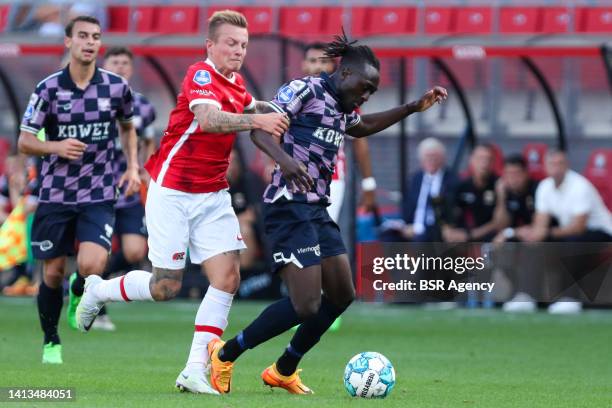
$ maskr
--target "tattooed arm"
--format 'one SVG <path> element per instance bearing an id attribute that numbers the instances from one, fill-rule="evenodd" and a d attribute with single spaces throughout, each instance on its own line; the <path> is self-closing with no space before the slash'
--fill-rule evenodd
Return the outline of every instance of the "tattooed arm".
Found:
<path id="1" fill-rule="evenodd" d="M 200 104 L 193 107 L 193 112 L 197 120 L 202 131 L 213 133 L 231 133 L 249 130 L 260 129 L 277 137 L 279 137 L 288 129 L 289 121 L 286 115 L 277 113 L 257 114 L 238 114 L 220 111 L 217 107 L 210 104 Z"/>
<path id="2" fill-rule="evenodd" d="M 246 109 L 244 113 L 249 114 L 255 114 L 255 113 L 259 114 L 263 113 L 274 112 L 273 110 L 268 109 L 268 102 L 262 101 L 255 101 L 255 108 L 253 109 L 247 110 Z"/>

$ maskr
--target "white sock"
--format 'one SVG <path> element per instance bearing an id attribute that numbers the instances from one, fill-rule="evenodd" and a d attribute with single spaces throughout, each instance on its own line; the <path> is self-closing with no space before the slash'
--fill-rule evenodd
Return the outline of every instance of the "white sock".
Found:
<path id="1" fill-rule="evenodd" d="M 148 300 L 152 302 L 153 298 L 150 291 L 149 284 L 152 274 L 149 272 L 141 270 L 134 270 L 121 277 L 103 281 L 94 287 L 94 295 L 103 302 L 126 302 L 136 300 Z"/>
<path id="2" fill-rule="evenodd" d="M 221 337 L 228 323 L 228 317 L 233 298 L 233 294 L 225 292 L 210 286 L 209 287 L 196 315 L 195 324 L 195 331 L 186 369 L 203 371 L 208 361 L 208 355 L 207 346 L 210 341 L 215 338 Z"/>

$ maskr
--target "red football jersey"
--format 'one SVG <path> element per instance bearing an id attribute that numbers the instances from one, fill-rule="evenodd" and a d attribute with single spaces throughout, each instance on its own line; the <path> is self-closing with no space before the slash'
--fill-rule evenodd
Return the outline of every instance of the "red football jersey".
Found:
<path id="1" fill-rule="evenodd" d="M 196 105 L 206 103 L 216 106 L 225 112 L 240 114 L 255 107 L 255 100 L 246 90 L 241 76 L 235 72 L 230 80 L 218 72 L 211 61 L 207 59 L 196 63 L 190 66 L 184 79 L 175 109 L 171 112 L 167 128 L 161 140 L 160 147 L 145 165 L 153 180 L 161 186 L 189 193 L 204 193 L 218 191 L 229 187 L 226 178 L 226 171 L 229 164 L 229 158 L 236 134 L 205 133 L 201 130 L 192 110 Z"/>

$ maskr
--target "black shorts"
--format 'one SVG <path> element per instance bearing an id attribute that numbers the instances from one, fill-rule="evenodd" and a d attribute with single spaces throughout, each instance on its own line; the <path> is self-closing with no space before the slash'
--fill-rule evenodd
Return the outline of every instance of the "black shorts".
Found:
<path id="1" fill-rule="evenodd" d="M 272 263 L 275 273 L 286 264 L 293 263 L 302 269 L 313 265 L 320 265 L 321 259 L 347 253 L 338 226 L 330 217 L 325 206 L 321 205 L 284 201 L 263 205 L 264 223 L 265 233 L 272 256 Z"/>
<path id="2" fill-rule="evenodd" d="M 121 208 L 115 210 L 115 235 L 120 236 L 127 234 L 137 234 L 146 237 L 147 233 L 145 219 L 145 210 L 141 203 L 136 203 L 138 204 L 129 207 Z"/>
<path id="3" fill-rule="evenodd" d="M 95 242 L 110 251 L 114 222 L 114 202 L 106 202 L 77 205 L 70 205 L 55 203 L 42 203 L 38 204 L 33 220 L 31 244 L 35 259 L 50 259 L 65 256 L 75 255 L 75 242 Z"/>

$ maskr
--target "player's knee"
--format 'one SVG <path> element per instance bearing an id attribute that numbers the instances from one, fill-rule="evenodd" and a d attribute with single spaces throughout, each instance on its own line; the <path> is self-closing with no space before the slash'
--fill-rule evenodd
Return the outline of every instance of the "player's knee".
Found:
<path id="1" fill-rule="evenodd" d="M 294 307 L 297 314 L 301 320 L 305 320 L 315 315 L 318 311 L 320 307 L 321 301 L 321 297 L 315 297 L 309 299 L 301 300 L 295 303 L 294 302 Z"/>
<path id="2" fill-rule="evenodd" d="M 63 282 L 64 277 L 63 270 L 52 268 L 47 268 L 44 272 L 43 280 L 48 287 L 53 288 L 57 288 L 61 286 Z"/>
<path id="3" fill-rule="evenodd" d="M 94 274 L 100 275 L 104 271 L 106 264 L 107 260 L 107 256 L 106 255 L 102 256 L 96 256 L 80 257 L 78 260 L 78 268 L 80 273 L 84 276 L 88 276 Z"/>
<path id="4" fill-rule="evenodd" d="M 140 262 L 141 260 L 145 258 L 146 254 L 146 248 L 142 247 L 133 247 L 129 248 L 124 248 L 123 252 L 125 258 L 128 263 L 132 264 Z"/>
<path id="5" fill-rule="evenodd" d="M 238 263 L 230 267 L 223 273 L 209 274 L 210 283 L 214 288 L 218 289 L 227 293 L 236 293 L 239 287 L 240 283 L 240 275 Z"/>
<path id="6" fill-rule="evenodd" d="M 181 287 L 181 282 L 170 280 L 162 280 L 152 285 L 151 290 L 151 295 L 155 301 L 165 301 L 170 300 L 176 297 L 180 291 Z"/>

